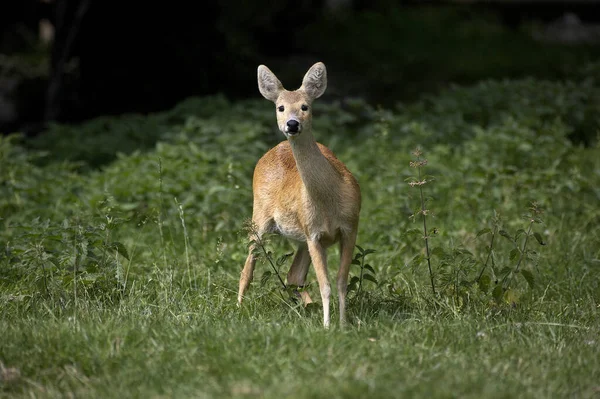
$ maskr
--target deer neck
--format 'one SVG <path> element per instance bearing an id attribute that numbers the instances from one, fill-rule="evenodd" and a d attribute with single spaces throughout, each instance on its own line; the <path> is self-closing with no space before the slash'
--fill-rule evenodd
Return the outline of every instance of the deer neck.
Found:
<path id="1" fill-rule="evenodd" d="M 289 140 L 295 162 L 304 186 L 308 195 L 315 200 L 326 201 L 331 198 L 336 191 L 334 188 L 339 184 L 340 177 L 334 168 L 320 150 L 310 130 L 305 129 L 299 136 Z"/>

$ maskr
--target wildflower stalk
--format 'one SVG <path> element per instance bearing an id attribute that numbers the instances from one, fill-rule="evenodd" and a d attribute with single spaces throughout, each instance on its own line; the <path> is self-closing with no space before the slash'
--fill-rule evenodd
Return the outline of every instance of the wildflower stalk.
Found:
<path id="1" fill-rule="evenodd" d="M 490 244 L 488 253 L 484 264 L 476 280 L 478 282 L 480 281 L 484 273 L 487 268 L 490 259 L 492 263 L 492 269 L 494 266 L 494 260 L 493 253 L 495 238 L 498 233 L 499 225 L 499 220 L 498 216 L 494 213 L 493 222 L 493 230 L 491 230 L 491 236 Z M 483 230 L 477 235 L 479 236 L 488 232 L 490 232 L 491 229 L 487 228 Z"/>
<path id="2" fill-rule="evenodd" d="M 529 238 L 530 237 L 532 228 L 534 223 L 534 219 L 531 219 L 530 222 L 527 232 L 525 236 L 525 240 L 523 246 L 521 250 L 521 253 L 518 261 L 513 272 L 513 274 L 518 273 L 523 259 L 525 255 Z M 512 280 L 512 275 L 511 278 Z"/>
<path id="3" fill-rule="evenodd" d="M 163 177 L 162 160 L 159 156 L 158 161 L 159 185 L 159 200 L 158 223 L 159 233 L 161 245 L 163 262 L 165 269 L 168 265 L 166 256 L 164 235 L 163 230 L 163 215 L 162 215 L 164 207 L 163 204 Z"/>
<path id="4" fill-rule="evenodd" d="M 255 226 L 251 224 L 249 228 L 253 238 L 250 242 L 259 247 L 261 251 L 269 263 L 274 272 L 278 279 L 283 289 L 283 290 L 287 290 L 287 286 L 283 280 L 280 274 L 278 269 L 275 265 L 272 258 L 271 254 L 266 248 L 262 239 L 259 235 Z"/>
<path id="5" fill-rule="evenodd" d="M 532 233 L 533 225 L 537 222 L 541 222 L 535 217 L 543 212 L 535 201 L 530 208 L 531 213 L 527 216 L 529 220 L 528 228 L 525 234 L 525 237 L 522 248 L 519 249 L 520 255 L 515 267 L 511 272 L 507 274 L 503 280 L 503 289 L 507 289 L 510 285 L 515 274 L 519 273 L 523 260 L 527 253 L 527 249 L 529 238 L 533 235 L 538 241 L 541 245 L 545 245 L 541 237 L 538 233 Z"/>
<path id="6" fill-rule="evenodd" d="M 365 261 L 365 257 L 370 254 L 376 251 L 373 249 L 365 249 L 358 245 L 355 247 L 360 251 L 353 257 L 352 264 L 360 266 L 360 272 L 359 276 L 353 276 L 348 285 L 348 292 L 356 290 L 356 296 L 358 297 L 361 295 L 364 281 L 368 280 L 378 285 L 378 281 L 375 277 L 375 271 L 372 266 Z"/>
<path id="7" fill-rule="evenodd" d="M 413 187 L 418 187 L 420 194 L 420 209 L 419 213 L 422 215 L 423 227 L 426 255 L 431 285 L 433 294 L 436 295 L 436 291 L 431 263 L 431 257 L 429 247 L 429 239 L 427 227 L 426 218 L 428 211 L 425 206 L 425 200 L 422 186 L 427 183 L 427 179 L 422 177 L 421 168 L 427 164 L 427 160 L 421 158 L 422 152 L 418 147 L 411 153 L 417 157 L 416 161 L 411 161 L 409 165 L 412 167 L 417 169 L 417 181 L 412 181 L 408 183 Z"/>
<path id="8" fill-rule="evenodd" d="M 494 240 L 496 235 L 496 230 L 493 231 L 490 243 L 490 248 L 485 262 L 476 280 L 476 281 L 480 281 L 483 275 L 483 274 L 487 267 L 489 261 L 492 255 L 493 251 Z"/>
<path id="9" fill-rule="evenodd" d="M 166 301 L 171 295 L 169 294 L 173 292 L 173 281 L 174 273 L 172 265 L 169 265 L 166 254 L 166 248 L 165 237 L 163 229 L 164 221 L 163 222 L 164 203 L 163 199 L 164 195 L 163 186 L 163 175 L 162 160 L 159 156 L 158 161 L 159 192 L 159 206 L 157 218 L 157 222 L 158 226 L 160 241 L 164 270 L 168 272 L 168 289 L 164 292 Z"/>
<path id="10" fill-rule="evenodd" d="M 183 228 L 185 253 L 188 276 L 189 288 L 191 289 L 193 288 L 192 283 L 192 274 L 190 258 L 189 249 L 189 238 L 188 233 L 185 222 L 184 211 L 183 206 L 175 197 L 175 201 L 178 206 L 181 223 Z"/>

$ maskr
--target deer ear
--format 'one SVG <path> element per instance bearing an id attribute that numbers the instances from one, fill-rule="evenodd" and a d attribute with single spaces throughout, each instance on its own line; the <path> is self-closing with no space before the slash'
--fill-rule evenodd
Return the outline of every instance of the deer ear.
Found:
<path id="1" fill-rule="evenodd" d="M 258 68 L 258 85 L 260 93 L 267 99 L 271 101 L 276 102 L 279 95 L 284 89 L 281 83 L 275 75 L 264 65 L 260 65 Z"/>
<path id="2" fill-rule="evenodd" d="M 304 77 L 301 88 L 298 90 L 303 90 L 311 100 L 313 100 L 321 96 L 325 92 L 327 85 L 327 74 L 325 65 L 321 62 L 317 62 L 308 70 Z"/>

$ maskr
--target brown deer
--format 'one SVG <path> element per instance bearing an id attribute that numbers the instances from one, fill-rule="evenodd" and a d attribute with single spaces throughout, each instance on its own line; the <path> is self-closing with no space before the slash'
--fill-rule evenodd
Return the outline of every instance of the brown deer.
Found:
<path id="1" fill-rule="evenodd" d="M 329 328 L 330 318 L 329 307 L 331 290 L 327 272 L 327 247 L 339 241 L 341 257 L 337 278 L 340 324 L 345 322 L 345 302 L 349 271 L 356 239 L 361 201 L 360 189 L 356 180 L 343 163 L 325 146 L 315 141 L 312 132 L 312 102 L 323 94 L 327 85 L 327 77 L 325 65 L 319 61 L 311 67 L 305 75 L 301 87 L 294 91 L 285 90 L 276 76 L 264 65 L 258 66 L 258 88 L 265 98 L 275 103 L 278 127 L 287 139 L 267 152 L 256 164 L 253 179 L 253 212 L 252 221 L 259 239 L 263 234 L 275 232 L 299 242 L 297 251 L 287 276 L 288 284 L 300 287 L 304 286 L 309 266 L 312 259 L 318 282 L 322 301 L 324 326 Z M 252 244 L 241 275 L 239 286 L 238 303 L 242 303 L 244 293 L 252 279 L 256 260 Z M 312 302 L 308 292 L 301 290 L 300 295 L 305 304 Z"/>

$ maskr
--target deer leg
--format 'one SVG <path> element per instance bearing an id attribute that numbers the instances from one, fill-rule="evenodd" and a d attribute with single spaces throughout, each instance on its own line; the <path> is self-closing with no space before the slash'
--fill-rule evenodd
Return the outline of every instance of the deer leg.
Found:
<path id="1" fill-rule="evenodd" d="M 339 310 L 340 324 L 345 324 L 345 306 L 348 282 L 349 269 L 353 258 L 353 253 L 356 240 L 356 232 L 352 232 L 348 235 L 343 235 L 340 244 L 340 266 L 337 277 L 337 286 L 339 302 Z"/>
<path id="2" fill-rule="evenodd" d="M 308 248 L 315 270 L 320 290 L 323 307 L 323 322 L 325 328 L 329 328 L 330 320 L 330 297 L 331 289 L 327 274 L 327 263 L 326 250 L 318 240 L 309 240 L 307 243 Z"/>
<path id="3" fill-rule="evenodd" d="M 244 293 L 252 280 L 256 261 L 256 257 L 254 254 L 255 244 L 251 244 L 249 249 L 249 253 L 242 271 L 240 276 L 238 298 L 238 305 L 241 305 L 243 299 Z"/>
<path id="4" fill-rule="evenodd" d="M 273 222 L 265 213 L 261 207 L 257 205 L 256 198 L 253 205 L 252 225 L 248 239 L 253 243 L 249 247 L 249 252 L 245 263 L 241 273 L 239 285 L 238 298 L 238 306 L 241 305 L 244 294 L 253 278 L 253 275 L 257 258 L 255 254 L 257 245 L 261 241 L 264 234 L 269 231 Z"/>
<path id="5" fill-rule="evenodd" d="M 307 245 L 304 243 L 300 243 L 293 261 L 287 276 L 287 280 L 288 284 L 296 285 L 297 287 L 302 288 L 305 284 L 306 278 L 311 260 Z M 302 290 L 297 293 L 301 298 L 305 305 L 312 303 L 312 299 L 307 291 Z"/>
<path id="6" fill-rule="evenodd" d="M 240 277 L 238 297 L 238 305 L 241 305 L 244 294 L 253 278 L 254 269 L 257 257 L 255 251 L 257 246 L 256 242 L 260 241 L 268 225 L 268 219 L 266 220 L 256 217 L 258 212 L 254 208 L 253 215 L 252 225 L 253 223 L 252 231 L 249 235 L 249 240 L 255 240 L 249 247 L 249 253 L 248 255 Z"/>

